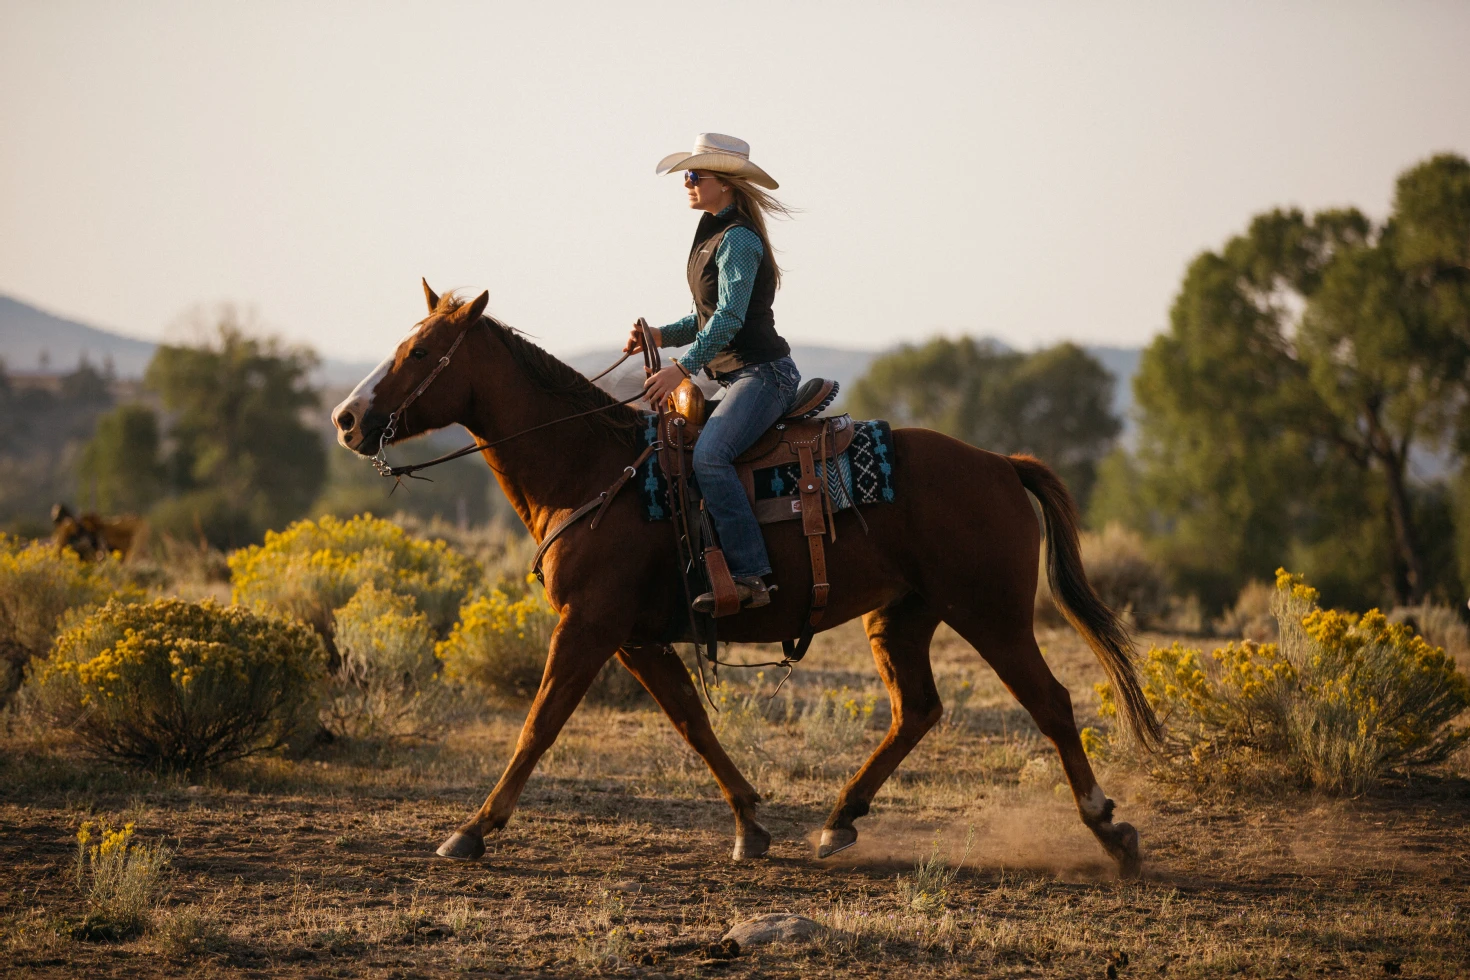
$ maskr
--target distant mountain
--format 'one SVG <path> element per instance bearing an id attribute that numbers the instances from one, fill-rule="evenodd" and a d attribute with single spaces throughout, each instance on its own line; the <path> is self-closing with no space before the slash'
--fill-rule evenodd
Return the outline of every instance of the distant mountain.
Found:
<path id="1" fill-rule="evenodd" d="M 0 294 L 0 358 L 7 371 L 14 373 L 67 372 L 84 360 L 100 370 L 110 362 L 114 374 L 120 379 L 141 379 L 157 346 L 155 342 L 131 337 L 57 316 Z M 371 372 L 376 362 L 351 362 L 325 358 L 318 371 L 318 381 L 328 384 L 354 384 Z"/>
<path id="2" fill-rule="evenodd" d="M 140 379 L 157 345 L 150 341 L 129 337 L 51 314 L 0 294 L 0 358 L 9 372 L 68 371 L 84 359 L 99 369 L 110 363 L 117 378 Z M 805 377 L 833 378 L 849 389 L 882 351 L 853 349 L 793 344 L 793 356 Z M 1124 439 L 1131 435 L 1132 379 L 1138 368 L 1140 349 L 1094 346 L 1085 348 L 1115 376 L 1114 410 L 1124 422 Z M 316 380 L 330 388 L 350 387 L 372 372 L 375 362 L 328 359 L 322 361 Z M 609 390 L 631 395 L 641 381 L 641 360 L 632 357 L 602 383 Z M 563 358 L 572 366 L 590 376 L 617 360 L 618 352 L 609 349 L 589 351 Z M 679 354 L 682 349 L 665 351 L 665 357 Z"/>
<path id="3" fill-rule="evenodd" d="M 156 346 L 151 342 L 125 336 L 56 316 L 8 297 L 0 296 L 0 357 L 10 372 L 50 372 L 71 370 L 83 359 L 99 369 L 109 362 L 119 378 L 140 378 Z"/>
<path id="4" fill-rule="evenodd" d="M 1131 449 L 1133 393 L 1133 380 L 1138 370 L 1142 352 L 1141 348 L 1123 348 L 1099 346 L 1089 346 L 1084 349 L 1103 364 L 1115 378 L 1113 401 L 1114 414 L 1122 421 L 1124 429 L 1124 439 L 1128 441 Z"/>

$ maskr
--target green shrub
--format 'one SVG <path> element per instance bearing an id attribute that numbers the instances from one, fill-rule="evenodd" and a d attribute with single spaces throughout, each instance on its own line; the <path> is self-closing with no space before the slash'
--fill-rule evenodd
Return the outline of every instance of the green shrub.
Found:
<path id="1" fill-rule="evenodd" d="M 73 872 L 75 883 L 85 896 L 88 914 L 75 932 L 79 939 L 115 941 L 139 936 L 151 923 L 154 906 L 161 893 L 164 873 L 171 858 L 170 852 L 159 843 L 148 844 L 135 840 L 133 822 L 116 829 L 105 820 L 84 822 L 76 835 L 77 850 Z"/>
<path id="2" fill-rule="evenodd" d="M 6 700 L 20 682 L 25 664 L 33 658 L 44 657 L 50 650 L 64 615 L 74 615 L 100 604 L 115 595 L 130 600 L 142 598 L 142 592 L 130 584 L 122 562 L 111 557 L 96 561 L 83 561 L 71 549 L 59 550 L 52 543 L 39 541 L 26 543 L 0 532 L 0 704 Z"/>
<path id="3" fill-rule="evenodd" d="M 442 542 L 418 540 L 391 522 L 363 514 L 345 521 L 329 516 L 296 522 L 282 532 L 267 532 L 264 543 L 238 551 L 229 557 L 235 603 L 289 615 L 311 624 L 325 639 L 333 637 L 333 611 L 345 606 L 365 583 L 413 598 L 437 636 L 445 636 L 456 619 L 461 604 L 481 579 L 477 565 Z"/>
<path id="4" fill-rule="evenodd" d="M 426 617 L 416 609 L 414 599 L 367 584 L 363 585 L 346 605 L 334 612 L 336 640 L 342 663 L 331 679 L 323 709 L 324 726 L 335 735 L 360 738 L 430 734 L 448 721 L 449 689 L 439 680 L 434 636 Z"/>
<path id="5" fill-rule="evenodd" d="M 1282 569 L 1278 574 L 1273 610 L 1281 639 L 1276 643 L 1258 644 L 1248 640 L 1215 650 L 1209 658 L 1179 644 L 1150 650 L 1143 667 L 1143 689 L 1168 729 L 1165 764 L 1155 771 L 1162 776 L 1183 772 L 1199 779 L 1245 782 L 1282 776 L 1331 792 L 1357 793 L 1390 770 L 1419 767 L 1441 761 L 1470 736 L 1470 731 L 1449 725 L 1470 703 L 1470 683 L 1441 648 L 1433 647 L 1406 625 L 1391 623 L 1376 609 L 1361 616 L 1318 608 L 1316 591 Z M 1103 715 L 1117 715 L 1111 689 L 1101 684 Z"/>
<path id="6" fill-rule="evenodd" d="M 74 732 L 85 750 L 149 768 L 191 772 L 282 745 L 308 720 L 316 702 L 324 658 L 320 639 L 302 624 L 258 615 L 237 606 L 223 607 L 211 600 L 191 603 L 175 599 L 160 599 L 132 605 L 113 600 L 59 637 L 51 657 L 40 663 L 29 684 L 35 706 L 47 719 Z"/>

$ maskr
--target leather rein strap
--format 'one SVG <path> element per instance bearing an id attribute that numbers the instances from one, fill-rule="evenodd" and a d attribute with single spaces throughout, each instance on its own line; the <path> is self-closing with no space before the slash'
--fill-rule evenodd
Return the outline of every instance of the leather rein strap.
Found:
<path id="1" fill-rule="evenodd" d="M 636 473 L 638 469 L 662 444 L 656 441 L 645 448 L 633 463 L 626 467 L 609 488 L 579 507 L 552 528 L 543 538 L 533 559 L 531 571 L 544 583 L 540 566 L 545 553 L 553 542 L 566 530 L 590 512 L 597 511 L 590 525 L 590 529 L 596 529 L 612 500 L 622 488 Z"/>
<path id="2" fill-rule="evenodd" d="M 417 471 L 445 463 L 563 422 L 598 414 L 616 407 L 626 406 L 645 397 L 641 391 L 627 399 L 542 423 L 486 443 L 475 442 L 460 449 L 421 463 L 390 467 L 383 455 L 408 407 L 421 395 L 448 365 L 474 323 L 464 328 L 446 353 L 430 373 L 389 417 L 381 435 L 377 454 L 370 459 L 380 475 L 394 478 L 399 483 L 403 478 L 428 479 L 416 476 Z M 632 352 L 628 352 L 607 368 L 587 380 L 595 382 L 625 362 Z M 651 332 L 645 321 L 639 320 L 644 332 L 646 346 L 651 338 Z"/>
<path id="3" fill-rule="evenodd" d="M 542 559 L 552 543 L 565 531 L 592 511 L 597 511 L 590 525 L 592 530 L 597 527 L 614 497 L 652 454 L 662 448 L 662 442 L 657 440 L 648 445 L 632 464 L 626 467 L 609 488 L 579 507 L 549 530 L 541 541 L 530 569 L 544 583 L 541 568 Z M 638 322 L 642 342 L 646 374 L 658 371 L 659 353 L 653 342 L 652 328 L 641 317 Z M 496 444 L 491 442 L 484 447 L 477 445 L 428 463 L 420 464 L 420 468 Z M 587 380 L 595 381 L 619 366 L 631 355 L 631 350 L 608 368 Z M 520 435 L 556 423 L 550 422 L 516 434 Z M 617 404 L 626 404 L 643 396 L 641 390 L 638 395 Z M 563 421 L 594 413 L 585 412 L 556 421 Z M 601 411 L 614 406 L 604 406 L 593 411 Z M 496 442 L 516 437 L 510 436 Z"/>

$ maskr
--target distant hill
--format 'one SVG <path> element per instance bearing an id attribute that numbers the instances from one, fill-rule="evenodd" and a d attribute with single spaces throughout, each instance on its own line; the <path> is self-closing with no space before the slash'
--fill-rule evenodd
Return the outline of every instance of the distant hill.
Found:
<path id="1" fill-rule="evenodd" d="M 140 378 L 156 346 L 153 342 L 129 337 L 56 316 L 11 298 L 0 295 L 0 357 L 10 372 L 43 372 L 68 371 L 84 359 L 99 369 L 110 362 L 116 375 L 125 378 Z"/>
<path id="2" fill-rule="evenodd" d="M 157 346 L 155 342 L 131 337 L 57 316 L 12 298 L 0 295 L 0 360 L 11 373 L 48 373 L 69 371 L 83 360 L 100 370 L 110 363 L 114 375 L 121 379 L 141 379 Z M 317 380 L 327 384 L 354 384 L 371 372 L 376 362 L 349 362 L 329 358 L 322 361 Z"/>
<path id="3" fill-rule="evenodd" d="M 9 372 L 65 372 L 84 359 L 99 369 L 109 363 L 119 379 L 140 379 L 157 345 L 150 341 L 134 338 L 57 316 L 0 294 L 0 357 Z M 880 351 L 793 344 L 793 355 L 804 376 L 832 378 L 847 387 L 863 375 Z M 1098 347 L 1086 347 L 1118 380 L 1113 407 L 1124 423 L 1126 439 L 1131 431 L 1132 381 L 1142 352 L 1137 348 Z M 317 380 L 330 388 L 350 387 L 370 373 L 376 362 L 324 359 Z M 569 364 L 586 374 L 596 373 L 615 361 L 618 355 L 614 350 L 595 350 L 565 357 Z M 609 389 L 634 391 L 641 377 L 641 362 L 632 358 L 607 379 Z M 43 353 L 49 362 L 42 367 Z"/>

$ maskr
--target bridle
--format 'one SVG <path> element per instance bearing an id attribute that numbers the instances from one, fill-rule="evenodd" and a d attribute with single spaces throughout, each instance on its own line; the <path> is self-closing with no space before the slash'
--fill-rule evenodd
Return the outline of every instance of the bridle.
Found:
<path id="1" fill-rule="evenodd" d="M 380 476 L 393 478 L 395 491 L 404 478 L 428 480 L 416 475 L 418 471 L 471 454 L 560 423 L 604 412 L 617 407 L 625 406 L 644 397 L 642 390 L 626 399 L 542 423 L 486 443 L 475 442 L 463 448 L 422 463 L 399 466 L 390 466 L 385 457 L 385 450 L 396 434 L 396 426 L 409 408 L 450 364 L 451 360 L 470 330 L 480 320 L 475 320 L 465 326 L 433 369 L 390 415 L 381 433 L 377 453 L 369 460 Z M 633 352 L 627 352 L 612 365 L 587 380 L 594 382 L 618 367 L 631 356 Z M 650 336 L 645 331 L 645 346 L 650 342 Z"/>

